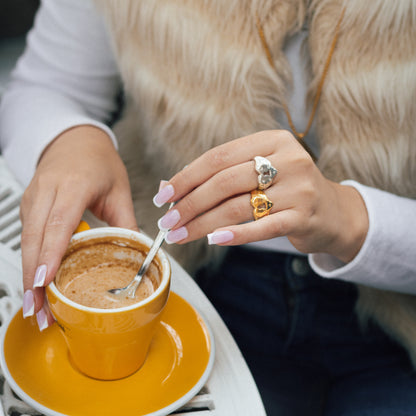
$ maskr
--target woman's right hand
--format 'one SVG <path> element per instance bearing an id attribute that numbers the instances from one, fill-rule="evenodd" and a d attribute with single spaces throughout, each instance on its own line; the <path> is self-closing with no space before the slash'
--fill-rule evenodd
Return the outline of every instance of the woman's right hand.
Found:
<path id="1" fill-rule="evenodd" d="M 138 229 L 135 217 L 127 173 L 124 165 L 109 137 L 103 130 L 92 126 L 84 125 L 67 130 L 59 136 L 45 149 L 32 180 L 23 195 L 20 208 L 20 214 L 23 227 L 21 242 L 24 293 L 23 310 L 25 318 L 36 313 L 40 330 L 45 328 L 54 321 L 44 301 L 44 288 L 53 280 L 69 241 L 85 210 L 90 209 L 93 214 L 110 225 L 133 229 Z"/>

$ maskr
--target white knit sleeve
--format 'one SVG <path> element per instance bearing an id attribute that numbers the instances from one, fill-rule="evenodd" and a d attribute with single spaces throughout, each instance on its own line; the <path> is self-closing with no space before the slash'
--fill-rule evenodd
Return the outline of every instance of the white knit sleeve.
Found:
<path id="1" fill-rule="evenodd" d="M 104 24 L 90 0 L 43 0 L 36 16 L 33 29 L 29 32 L 25 50 L 11 75 L 11 81 L 1 99 L 0 108 L 0 145 L 2 154 L 20 182 L 24 185 L 28 184 L 35 170 L 39 157 L 46 146 L 61 133 L 71 127 L 86 124 L 94 125 L 106 131 L 117 147 L 116 140 L 112 132 L 105 124 L 116 110 L 116 97 L 120 87 L 120 81 L 118 70 Z"/>
<path id="2" fill-rule="evenodd" d="M 351 262 L 344 264 L 331 255 L 319 253 L 309 255 L 309 262 L 314 271 L 323 277 L 339 279 L 362 284 L 376 288 L 412 294 L 416 294 L 416 200 L 402 197 L 376 189 L 362 185 L 354 181 L 343 181 L 342 185 L 351 186 L 358 190 L 363 198 L 366 205 L 369 217 L 369 229 L 364 243 L 359 252 Z"/>

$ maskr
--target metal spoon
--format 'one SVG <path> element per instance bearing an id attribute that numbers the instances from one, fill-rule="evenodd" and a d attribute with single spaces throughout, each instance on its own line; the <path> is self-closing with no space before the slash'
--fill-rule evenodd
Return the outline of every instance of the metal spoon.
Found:
<path id="1" fill-rule="evenodd" d="M 132 281 L 126 286 L 122 288 L 116 288 L 108 290 L 108 292 L 121 298 L 123 297 L 134 298 L 137 289 L 142 280 L 143 277 L 163 242 L 167 233 L 170 230 L 161 230 L 156 237 L 143 263 L 138 272 Z M 170 209 L 174 204 L 173 202 L 168 209 Z"/>

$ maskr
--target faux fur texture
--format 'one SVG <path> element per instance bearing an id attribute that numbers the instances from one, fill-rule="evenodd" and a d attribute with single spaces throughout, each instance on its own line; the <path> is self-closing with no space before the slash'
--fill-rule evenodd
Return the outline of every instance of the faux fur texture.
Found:
<path id="1" fill-rule="evenodd" d="M 159 180 L 168 178 L 206 150 L 223 142 L 261 130 L 278 128 L 274 115 L 277 109 L 281 109 L 287 94 L 286 86 L 291 83 L 291 72 L 282 50 L 286 37 L 300 29 L 305 22 L 309 25 L 308 53 L 311 59 L 312 75 L 308 97 L 314 96 L 342 7 L 346 8 L 337 45 L 324 86 L 316 121 L 321 152 L 318 164 L 328 178 L 338 181 L 348 178 L 407 197 L 416 198 L 416 98 L 416 0 L 374 0 L 370 2 L 359 0 L 171 0 L 96 0 L 106 18 L 123 79 L 126 98 L 125 113 L 115 129 L 120 141 L 120 150 L 130 175 L 137 217 L 142 228 L 153 236 L 156 232 L 156 220 L 163 214 L 154 208 L 151 201 L 158 188 Z M 361 287 L 357 308 L 363 321 L 373 318 L 392 336 L 405 346 L 416 366 L 416 297 Z M 172 253 L 189 269 L 221 254 L 222 248 L 214 248 L 221 253 L 209 253 L 205 241 L 181 247 L 177 245 Z M 276 64 L 277 74 L 269 65 L 258 37 L 255 25 L 256 13 L 260 18 Z"/>

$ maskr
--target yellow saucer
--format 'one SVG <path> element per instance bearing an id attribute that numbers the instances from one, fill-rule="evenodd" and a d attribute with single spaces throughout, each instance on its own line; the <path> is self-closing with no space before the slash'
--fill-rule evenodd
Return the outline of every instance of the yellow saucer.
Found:
<path id="1" fill-rule="evenodd" d="M 69 362 L 65 342 L 56 324 L 40 333 L 34 318 L 23 320 L 21 310 L 16 314 L 7 327 L 1 345 L 0 361 L 6 379 L 17 395 L 34 408 L 48 416 L 67 415 L 71 416 L 122 415 L 126 414 L 160 416 L 168 414 L 187 403 L 204 385 L 212 369 L 214 358 L 214 348 L 212 332 L 195 309 L 177 294 L 171 293 L 158 330 L 153 341 L 146 361 L 140 370 L 131 376 L 117 381 L 101 381 L 90 378 L 77 371 Z"/>

